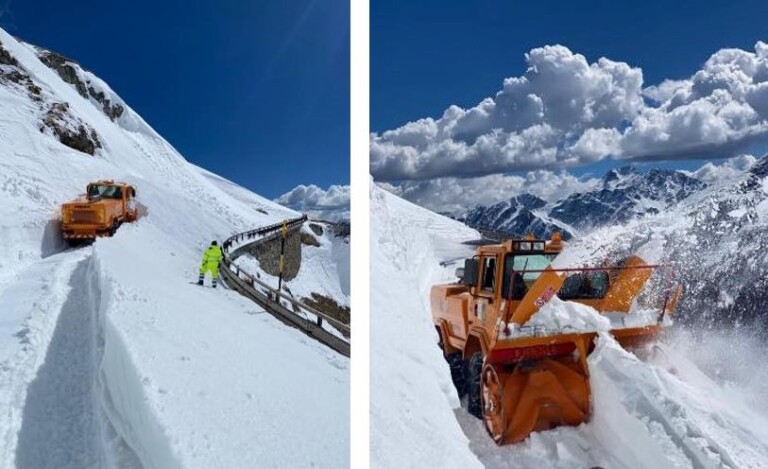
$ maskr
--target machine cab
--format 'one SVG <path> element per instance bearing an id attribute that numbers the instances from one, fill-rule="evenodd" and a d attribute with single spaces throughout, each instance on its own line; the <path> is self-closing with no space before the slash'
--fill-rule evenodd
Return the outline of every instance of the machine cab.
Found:
<path id="1" fill-rule="evenodd" d="M 489 324 L 495 322 L 500 312 L 514 309 L 543 271 L 547 268 L 562 249 L 562 240 L 559 233 L 554 233 L 550 241 L 534 238 L 531 234 L 523 239 L 510 239 L 499 245 L 481 247 L 475 257 L 465 260 L 465 265 L 458 273 L 461 283 L 468 287 L 470 295 L 469 323 L 485 322 Z"/>
<path id="2" fill-rule="evenodd" d="M 87 192 L 86 194 L 89 201 L 95 201 L 103 199 L 125 200 L 129 200 L 134 198 L 136 194 L 135 188 L 132 186 L 112 183 L 108 181 L 103 181 L 96 183 L 92 183 L 87 186 Z"/>

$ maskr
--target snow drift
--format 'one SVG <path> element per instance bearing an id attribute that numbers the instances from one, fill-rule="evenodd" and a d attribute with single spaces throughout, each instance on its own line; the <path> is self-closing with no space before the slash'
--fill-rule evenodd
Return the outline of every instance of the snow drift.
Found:
<path id="1" fill-rule="evenodd" d="M 201 250 L 213 240 L 297 215 L 292 211 L 200 170 L 191 165 L 102 82 L 78 67 L 77 74 L 99 93 L 124 107 L 118 118 L 90 94 L 87 98 L 37 57 L 41 52 L 0 30 L 0 76 L 0 273 L 0 443 L 0 467 L 108 467 L 173 468 L 252 467 L 256 460 L 261 467 L 348 467 L 349 361 L 283 324 L 233 291 L 204 289 L 189 284 L 196 278 Z M 99 239 L 93 246 L 70 250 L 60 242 L 55 219 L 59 204 L 81 193 L 88 182 L 101 178 L 123 180 L 136 186 L 138 198 L 150 212 L 136 223 L 123 226 L 115 237 Z M 62 143 L 73 143 L 42 127 L 52 104 L 68 103 L 61 119 L 74 130 L 81 124 L 100 142 L 92 156 Z M 27 76 L 19 84 L 7 77 Z"/>

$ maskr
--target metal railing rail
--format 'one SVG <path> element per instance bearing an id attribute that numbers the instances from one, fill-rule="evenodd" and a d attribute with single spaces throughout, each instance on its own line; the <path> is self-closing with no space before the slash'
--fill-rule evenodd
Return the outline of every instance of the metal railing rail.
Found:
<path id="1" fill-rule="evenodd" d="M 222 246 L 223 257 L 220 269 L 221 274 L 232 288 L 259 304 L 268 312 L 286 324 L 301 330 L 313 338 L 346 356 L 350 357 L 350 326 L 324 313 L 319 311 L 265 283 L 254 275 L 244 270 L 234 262 L 237 253 L 255 245 L 262 244 L 279 238 L 284 225 L 289 232 L 298 230 L 307 219 L 305 215 L 301 217 L 236 234 L 225 240 Z M 323 328 L 323 320 L 340 332 L 344 338 Z M 314 316 L 315 320 L 308 318 L 307 314 Z"/>

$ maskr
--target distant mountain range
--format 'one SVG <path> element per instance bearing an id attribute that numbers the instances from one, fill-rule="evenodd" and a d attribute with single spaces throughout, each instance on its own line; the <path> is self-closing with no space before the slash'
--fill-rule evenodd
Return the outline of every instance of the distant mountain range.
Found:
<path id="1" fill-rule="evenodd" d="M 523 194 L 489 206 L 477 206 L 453 217 L 475 228 L 500 232 L 515 236 L 521 236 L 530 233 L 540 237 L 549 237 L 553 231 L 558 231 L 567 239 L 580 232 L 604 226 L 620 224 L 650 214 L 658 213 L 676 204 L 690 195 L 707 187 L 705 183 L 680 171 L 659 169 L 642 172 L 635 167 L 628 166 L 608 171 L 597 187 L 589 191 L 573 194 L 551 204 L 531 194 Z"/>

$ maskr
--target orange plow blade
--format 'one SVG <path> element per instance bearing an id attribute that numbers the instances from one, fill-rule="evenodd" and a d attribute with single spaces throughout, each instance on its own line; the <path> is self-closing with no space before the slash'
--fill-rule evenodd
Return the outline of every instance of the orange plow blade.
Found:
<path id="1" fill-rule="evenodd" d="M 569 357 L 557 359 L 546 358 L 532 363 L 520 363 L 512 367 L 486 364 L 482 372 L 483 402 L 483 416 L 489 432 L 498 445 L 523 441 L 533 431 L 546 430 L 562 425 L 577 425 L 586 420 L 589 414 L 589 386 L 587 374 L 580 364 Z"/>
<path id="2" fill-rule="evenodd" d="M 590 415 L 590 390 L 586 356 L 589 352 L 596 332 L 569 335 L 531 338 L 522 338 L 508 342 L 492 352 L 486 359 L 481 376 L 483 416 L 487 430 L 498 445 L 515 443 L 525 440 L 532 432 L 547 430 L 564 425 L 575 426 L 588 420 Z M 611 331 L 620 344 L 627 349 L 640 348 L 653 341 L 662 329 L 658 324 L 637 328 L 615 329 Z"/>

